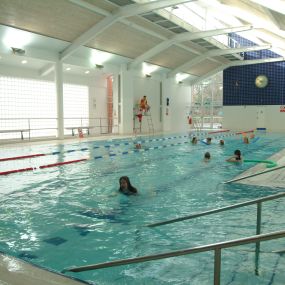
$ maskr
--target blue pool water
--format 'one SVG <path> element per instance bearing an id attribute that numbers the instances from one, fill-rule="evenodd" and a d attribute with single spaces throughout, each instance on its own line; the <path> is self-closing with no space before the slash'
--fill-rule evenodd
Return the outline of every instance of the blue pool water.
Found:
<path id="1" fill-rule="evenodd" d="M 72 143 L 57 146 L 49 145 L 4 149 L 0 150 L 0 158 L 6 157 L 39 153 L 49 154 L 59 152 L 58 154 L 22 160 L 0 162 L 0 171 L 30 167 L 36 167 L 35 171 L 18 173 L 0 177 L 0 251 L 19 257 L 32 263 L 59 272 L 67 267 L 91 264 L 176 250 L 254 235 L 256 222 L 256 205 L 196 219 L 154 228 L 144 227 L 148 224 L 212 209 L 282 192 L 282 189 L 221 183 L 233 178 L 253 165 L 246 163 L 235 165 L 224 161 L 236 148 L 240 149 L 246 159 L 255 159 L 264 160 L 285 147 L 285 137 L 277 134 L 263 135 L 254 143 L 248 145 L 242 144 L 240 136 L 225 137 L 225 147 L 214 143 L 208 146 L 202 143 L 192 146 L 184 134 L 174 138 L 143 142 L 143 147 L 151 149 L 141 152 L 133 152 L 133 139 Z M 213 284 L 213 252 L 198 254 L 80 273 L 65 273 L 69 275 L 96 284 L 180 284 L 203 285 Z M 284 239 L 261 243 L 260 276 L 254 276 L 254 244 L 222 251 L 222 271 L 221 284 L 250 284 L 283 285 L 285 281 L 284 265 L 285 257 L 270 251 L 284 249 Z M 284 199 L 264 203 L 262 215 L 262 233 L 284 229 Z M 118 178 L 128 174 L 132 183 L 140 191 L 138 196 L 128 197 L 118 194 Z M 39 166 L 82 158 L 90 158 L 86 161 L 53 168 L 39 169 Z M 204 163 L 203 158 L 205 151 L 210 151 L 212 157 L 210 162 Z M 157 146 L 164 148 L 152 149 Z"/>

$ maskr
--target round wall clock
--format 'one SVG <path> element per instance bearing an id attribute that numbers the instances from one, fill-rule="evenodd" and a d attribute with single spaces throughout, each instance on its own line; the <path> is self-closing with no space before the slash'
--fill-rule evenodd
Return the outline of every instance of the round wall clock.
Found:
<path id="1" fill-rule="evenodd" d="M 261 88 L 265 88 L 268 84 L 268 79 L 266 75 L 258 75 L 255 80 L 255 83 L 256 87 Z"/>

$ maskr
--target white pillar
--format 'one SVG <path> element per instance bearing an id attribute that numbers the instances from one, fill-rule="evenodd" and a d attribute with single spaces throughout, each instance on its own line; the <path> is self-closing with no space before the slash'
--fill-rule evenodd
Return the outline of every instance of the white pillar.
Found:
<path id="1" fill-rule="evenodd" d="M 133 80 L 132 70 L 127 70 L 127 68 L 125 64 L 121 66 L 120 79 L 120 93 L 119 104 L 121 120 L 120 119 L 119 130 L 120 134 L 132 134 L 133 132 L 133 118 L 134 96 L 134 89 L 133 84 L 134 78 Z"/>
<path id="2" fill-rule="evenodd" d="M 57 61 L 55 65 L 55 81 L 56 85 L 57 105 L 57 120 L 58 134 L 58 138 L 60 139 L 64 139 L 64 120 L 63 101 L 63 80 L 62 63 L 61 61 Z"/>

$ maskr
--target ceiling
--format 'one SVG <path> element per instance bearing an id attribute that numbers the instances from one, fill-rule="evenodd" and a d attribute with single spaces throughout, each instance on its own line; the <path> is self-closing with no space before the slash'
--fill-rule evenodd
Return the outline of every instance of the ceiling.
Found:
<path id="1" fill-rule="evenodd" d="M 54 62 L 61 60 L 64 64 L 64 71 L 69 66 L 70 71 L 87 76 L 94 74 L 95 64 L 107 66 L 119 66 L 125 63 L 129 69 L 141 69 L 144 62 L 156 66 L 156 72 L 163 73 L 170 77 L 180 73 L 186 74 L 194 81 L 200 80 L 225 68 L 234 65 L 251 64 L 242 58 L 241 52 L 256 49 L 269 49 L 281 56 L 274 60 L 282 60 L 285 55 L 285 0 L 270 1 L 266 0 L 163 0 L 59 0 L 0 0 L 0 65 L 22 66 L 24 57 L 28 62 L 24 65 L 35 70 L 43 77 L 53 71 Z M 251 48 L 239 46 L 234 49 L 229 47 L 227 34 L 231 32 L 235 32 L 255 42 L 256 46 Z M 25 50 L 25 54 L 21 55 L 12 53 L 11 46 Z M 256 62 L 266 62 L 267 58 Z M 87 75 L 86 70 L 91 70 Z"/>

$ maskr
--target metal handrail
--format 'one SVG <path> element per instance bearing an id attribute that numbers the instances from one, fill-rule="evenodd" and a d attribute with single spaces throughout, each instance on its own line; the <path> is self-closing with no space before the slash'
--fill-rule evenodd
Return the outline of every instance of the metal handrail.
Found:
<path id="1" fill-rule="evenodd" d="M 168 224 L 182 221 L 199 217 L 217 213 L 237 208 L 246 206 L 263 202 L 276 199 L 283 197 L 285 197 L 285 193 L 278 193 L 280 194 L 276 194 L 256 199 L 240 203 L 235 204 L 228 206 L 207 211 L 194 214 L 178 218 L 165 221 L 146 225 L 148 227 L 155 227 Z"/>
<path id="2" fill-rule="evenodd" d="M 256 233 L 258 236 L 261 232 L 261 224 L 262 206 L 262 202 L 263 202 L 280 198 L 285 196 L 285 193 L 281 193 L 279 194 L 271 195 L 269 196 L 257 199 L 228 206 L 199 213 L 170 220 L 162 222 L 146 225 L 149 227 L 154 227 L 181 221 L 195 218 L 212 214 L 224 211 L 233 209 L 250 205 L 255 204 L 257 204 L 256 225 Z M 259 262 L 260 246 L 259 242 L 256 243 L 255 252 L 255 274 L 258 275 L 259 273 Z"/>
<path id="3" fill-rule="evenodd" d="M 8 132 L 11 133 L 15 130 L 15 132 L 23 130 L 29 132 L 29 140 L 31 137 L 31 131 L 37 131 L 54 129 L 54 130 L 58 129 L 57 124 L 57 118 L 49 118 L 45 117 L 41 118 L 35 118 L 0 118 L 0 122 L 7 122 L 7 126 L 0 126 L 0 130 L 2 130 L 2 133 Z M 77 121 L 76 126 L 81 127 L 85 127 L 83 122 L 87 122 L 86 127 L 93 128 L 99 128 L 101 134 L 106 133 L 103 131 L 107 128 L 109 132 L 110 128 L 119 128 L 118 124 L 116 123 L 117 117 L 111 119 L 107 117 L 65 117 L 64 119 L 66 128 L 73 122 L 70 121 Z M 19 121 L 25 126 L 20 129 L 18 124 L 15 123 Z M 11 122 L 14 122 L 12 126 Z M 17 128 L 14 127 L 17 125 Z M 23 135 L 22 138 L 23 140 Z"/>
<path id="4" fill-rule="evenodd" d="M 220 285 L 221 263 L 221 249 L 228 248 L 243 245 L 251 243 L 259 243 L 263 241 L 281 238 L 285 238 L 285 230 L 281 231 L 273 232 L 265 234 L 257 235 L 240 239 L 233 240 L 201 246 L 196 247 L 188 249 L 185 249 L 169 252 L 152 255 L 138 257 L 134 258 L 124 259 L 108 262 L 90 265 L 84 266 L 67 268 L 62 271 L 64 273 L 68 271 L 75 272 L 79 272 L 92 270 L 124 265 L 149 261 L 163 259 L 171 257 L 181 256 L 185 255 L 210 251 L 214 250 L 214 285 Z"/>

